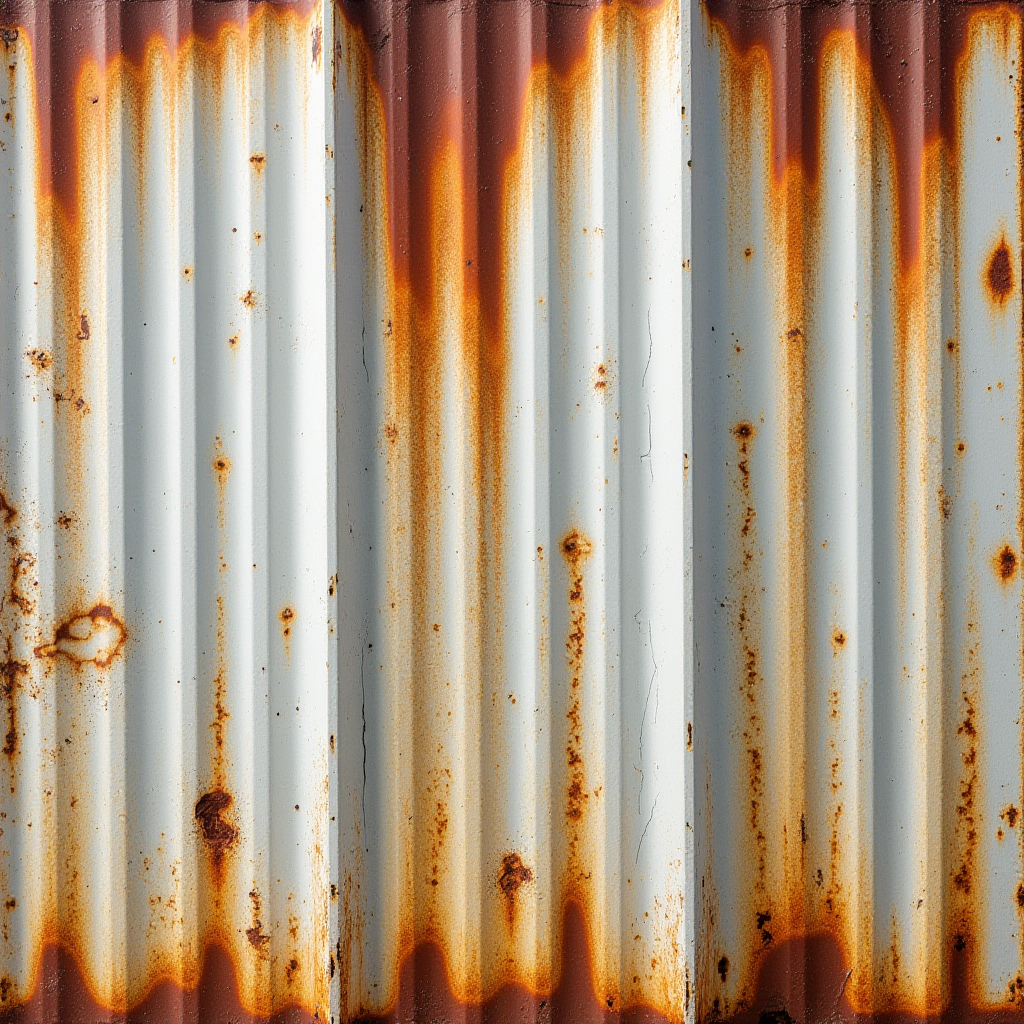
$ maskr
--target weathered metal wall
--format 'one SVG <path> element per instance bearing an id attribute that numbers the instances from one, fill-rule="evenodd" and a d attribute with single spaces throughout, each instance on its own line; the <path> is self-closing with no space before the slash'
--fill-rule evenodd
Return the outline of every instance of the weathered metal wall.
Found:
<path id="1" fill-rule="evenodd" d="M 382 1015 L 591 1018 L 624 1010 L 681 1021 L 691 1003 L 692 929 L 686 818 L 688 662 L 686 491 L 689 384 L 685 53 L 690 25 L 678 3 L 318 4 L 39 2 L 0 6 L 6 75 L 0 76 L 0 204 L 0 489 L 7 547 L 0 618 L 5 739 L 0 807 L 0 1001 L 22 1019 L 230 1019 L 296 1012 L 323 1020 Z"/>
<path id="2" fill-rule="evenodd" d="M 1021 568 L 1024 539 L 1024 316 L 1021 298 L 1024 26 L 1018 5 L 895 0 L 873 4 L 650 0 L 229 3 L 2 2 L 0 10 L 0 383 L 0 517 L 6 543 L 0 602 L 0 1006 L 24 1021 L 122 1019 L 660 1020 L 1017 1019 L 1024 1001 Z"/>

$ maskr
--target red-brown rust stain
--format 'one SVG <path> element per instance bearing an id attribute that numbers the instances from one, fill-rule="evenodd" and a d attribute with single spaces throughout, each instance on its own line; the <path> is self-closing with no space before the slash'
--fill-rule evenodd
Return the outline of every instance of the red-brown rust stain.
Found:
<path id="1" fill-rule="evenodd" d="M 234 800 L 230 793 L 218 789 L 203 794 L 195 805 L 194 812 L 201 836 L 215 866 L 220 869 L 226 856 L 235 845 L 240 833 L 227 816 Z"/>
<path id="2" fill-rule="evenodd" d="M 235 333 L 229 336 L 228 341 L 229 349 L 230 347 L 233 351 L 237 350 L 240 340 L 240 336 L 239 332 L 235 332 Z"/>
<path id="3" fill-rule="evenodd" d="M 2 751 L 12 769 L 17 758 L 20 736 L 18 717 L 18 702 L 23 683 L 30 673 L 30 665 L 14 657 L 13 639 L 9 634 L 5 639 L 5 659 L 0 665 L 0 697 L 2 697 L 5 710 L 6 726 Z M 10 789 L 13 794 L 15 790 L 13 770 L 10 774 Z"/>
<path id="4" fill-rule="evenodd" d="M 834 653 L 837 654 L 844 648 L 847 642 L 847 636 L 839 627 L 833 629 L 830 639 L 830 642 Z"/>
<path id="5" fill-rule="evenodd" d="M 397 992 L 392 1003 L 384 1013 L 371 1014 L 357 1006 L 349 1013 L 349 1019 L 378 1024 L 399 1024 L 412 1021 L 511 1024 L 529 1022 L 543 1024 L 669 1024 L 669 1019 L 650 1006 L 639 1002 L 625 1003 L 616 997 L 599 991 L 596 982 L 597 970 L 591 950 L 588 927 L 583 909 L 575 902 L 568 902 L 564 908 L 561 925 L 553 925 L 552 945 L 558 949 L 557 960 L 563 967 L 548 991 L 534 991 L 522 984 L 504 984 L 491 996 L 480 1002 L 461 1001 L 452 991 L 451 975 L 442 948 L 433 939 L 420 942 L 403 958 L 399 966 Z"/>
<path id="6" fill-rule="evenodd" d="M 1005 306 L 1014 288 L 1014 273 L 1011 252 L 1004 236 L 998 243 L 988 258 L 984 274 L 984 283 L 986 292 L 991 302 L 998 307 Z"/>
<path id="7" fill-rule="evenodd" d="M 281 628 L 285 654 L 286 658 L 290 658 L 291 648 L 291 639 L 296 616 L 295 609 L 288 604 L 280 609 L 278 613 L 278 618 Z"/>
<path id="8" fill-rule="evenodd" d="M 1000 818 L 1005 821 L 1008 827 L 1013 828 L 1015 827 L 1020 813 L 1016 805 L 1010 804 L 1000 812 Z"/>
<path id="9" fill-rule="evenodd" d="M 264 169 L 266 158 L 265 154 L 261 153 L 253 153 L 250 157 L 250 162 L 255 171 L 259 174 Z"/>
<path id="10" fill-rule="evenodd" d="M 230 956 L 220 945 L 211 943 L 204 948 L 195 986 L 184 988 L 174 982 L 162 979 L 148 989 L 141 1000 L 129 1007 L 107 1007 L 96 1001 L 80 969 L 79 962 L 71 951 L 56 945 L 48 945 L 40 954 L 37 986 L 29 999 L 18 1005 L 3 1008 L 0 1017 L 5 1024 L 37 1024 L 41 1020 L 58 1019 L 79 1024 L 111 1020 L 215 1022 L 219 1024 L 327 1024 L 328 1018 L 321 1012 L 295 1005 L 281 1008 L 268 1017 L 258 1016 L 248 1007 L 249 993 L 242 990 L 238 971 Z M 60 992 L 58 1013 L 53 995 Z"/>
<path id="11" fill-rule="evenodd" d="M 504 855 L 498 872 L 497 883 L 505 901 L 507 921 L 510 929 L 514 929 L 515 925 L 517 908 L 517 895 L 522 886 L 532 882 L 534 876 L 531 868 L 524 863 L 519 853 L 514 851 Z"/>
<path id="12" fill-rule="evenodd" d="M 569 704 L 566 714 L 568 725 L 568 740 L 566 750 L 568 781 L 566 804 L 566 817 L 574 827 L 583 819 L 589 795 L 587 791 L 585 767 L 582 751 L 582 694 L 587 618 L 584 584 L 584 565 L 593 552 L 593 544 L 578 528 L 574 528 L 561 539 L 560 549 L 569 574 L 568 596 L 569 624 L 566 646 L 569 681 Z M 574 839 L 578 837 L 578 832 L 574 831 Z"/>
<path id="13" fill-rule="evenodd" d="M 1016 576 L 1018 565 L 1018 557 L 1009 544 L 1003 544 L 992 557 L 991 562 L 997 577 L 1002 583 L 1011 583 Z"/>
<path id="14" fill-rule="evenodd" d="M 245 932 L 248 942 L 261 956 L 265 956 L 268 952 L 271 937 L 263 932 L 261 897 L 257 889 L 253 888 L 248 894 L 252 905 L 252 915 L 253 923 Z"/>
<path id="15" fill-rule="evenodd" d="M 256 307 L 258 299 L 254 290 L 250 288 L 240 297 L 240 300 L 245 307 L 249 309 L 252 309 Z"/>
<path id="16" fill-rule="evenodd" d="M 127 638 L 127 631 L 124 623 L 107 603 L 97 603 L 86 611 L 70 616 L 59 625 L 52 642 L 35 647 L 34 653 L 37 658 L 55 658 L 62 655 L 73 665 L 91 664 L 100 669 L 108 668 L 122 652 Z"/>
<path id="17" fill-rule="evenodd" d="M 822 53 L 835 33 L 851 37 L 859 57 L 871 71 L 874 101 L 878 104 L 895 162 L 899 260 L 905 265 L 920 259 L 929 175 L 925 174 L 928 149 L 937 141 L 956 149 L 959 71 L 973 26 L 984 18 L 1005 17 L 1010 6 L 991 2 L 972 4 L 942 0 L 933 4 L 873 3 L 866 18 L 860 5 L 849 0 L 833 3 L 812 0 L 799 6 L 799 17 L 794 19 L 792 6 L 768 0 L 703 0 L 702 6 L 736 55 L 745 57 L 757 51 L 771 69 L 771 160 L 774 177 L 782 182 L 788 167 L 799 164 L 809 185 L 818 182 L 821 156 Z"/>
<path id="18" fill-rule="evenodd" d="M 194 267 L 187 265 L 182 268 L 182 275 L 185 280 L 189 282 L 193 279 L 194 273 Z"/>

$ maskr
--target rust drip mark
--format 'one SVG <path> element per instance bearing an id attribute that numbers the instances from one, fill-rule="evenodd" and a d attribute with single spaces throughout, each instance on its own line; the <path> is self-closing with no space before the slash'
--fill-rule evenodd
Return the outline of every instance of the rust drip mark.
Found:
<path id="1" fill-rule="evenodd" d="M 8 636 L 6 640 L 6 660 L 0 664 L 0 691 L 6 710 L 6 729 L 2 751 L 12 768 L 17 757 L 20 733 L 18 725 L 17 704 L 23 678 L 29 675 L 29 665 L 13 657 L 13 638 Z M 13 775 L 11 781 L 11 793 L 15 790 Z"/>
<path id="2" fill-rule="evenodd" d="M 1002 583 L 1010 583 L 1016 575 L 1018 559 L 1009 544 L 1005 544 L 992 556 L 992 564 L 997 576 Z"/>
<path id="3" fill-rule="evenodd" d="M 1014 287 L 1014 277 L 1011 253 L 1004 236 L 999 242 L 989 258 L 985 275 L 986 289 L 991 300 L 998 307 L 1005 305 Z"/>
<path id="4" fill-rule="evenodd" d="M 295 610 L 290 606 L 285 606 L 278 612 L 278 619 L 281 625 L 285 652 L 286 657 L 290 657 L 290 644 L 293 626 L 296 616 Z"/>
<path id="5" fill-rule="evenodd" d="M 220 789 L 216 789 L 204 794 L 195 804 L 195 816 L 203 839 L 209 851 L 216 868 L 220 868 L 225 857 L 237 841 L 239 834 L 238 829 L 224 816 L 233 804 L 232 794 Z"/>
<path id="6" fill-rule="evenodd" d="M 51 353 L 42 349 L 32 349 L 26 351 L 25 355 L 36 370 L 41 373 L 50 369 L 53 363 L 53 358 Z"/>
<path id="7" fill-rule="evenodd" d="M 255 153 L 250 156 L 250 162 L 257 173 L 261 173 L 265 165 L 266 158 L 265 154 L 259 153 Z"/>
<path id="8" fill-rule="evenodd" d="M 533 880 L 533 871 L 522 860 L 519 852 L 511 852 L 503 855 L 498 877 L 498 887 L 506 900 L 506 913 L 510 929 L 514 929 L 517 908 L 516 900 L 519 889 Z"/>
<path id="9" fill-rule="evenodd" d="M 561 540 L 560 549 L 569 572 L 568 602 L 569 606 L 569 629 L 566 641 L 570 682 L 570 700 L 566 715 L 569 725 L 569 737 L 566 751 L 569 776 L 567 795 L 566 814 L 569 821 L 576 823 L 582 819 L 588 797 L 582 747 L 582 719 L 580 691 L 582 687 L 586 631 L 586 612 L 583 565 L 593 552 L 593 543 L 579 530 L 574 528 Z"/>
<path id="10" fill-rule="evenodd" d="M 38 646 L 33 650 L 36 658 L 53 658 L 62 654 L 76 665 L 92 664 L 101 669 L 109 667 L 123 649 L 127 633 L 124 623 L 115 614 L 110 605 L 98 603 L 86 612 L 73 617 L 58 626 L 53 643 Z"/>
<path id="11" fill-rule="evenodd" d="M 249 893 L 249 897 L 252 904 L 253 918 L 253 924 L 245 933 L 248 941 L 261 956 L 265 956 L 270 942 L 270 936 L 264 933 L 261 919 L 262 913 L 260 893 L 254 887 Z"/>
<path id="12" fill-rule="evenodd" d="M 9 528 L 17 517 L 17 511 L 8 501 L 4 494 L 0 491 L 0 515 L 3 519 L 4 525 Z"/>
<path id="13" fill-rule="evenodd" d="M 762 717 L 759 703 L 762 675 L 760 665 L 759 632 L 756 620 L 761 590 L 756 581 L 758 551 L 757 542 L 756 511 L 753 499 L 750 462 L 753 441 L 758 431 L 750 421 L 738 421 L 731 430 L 737 445 L 737 461 L 739 501 L 742 517 L 739 533 L 739 549 L 740 561 L 735 574 L 741 595 L 735 621 L 741 657 L 742 735 L 745 749 L 749 796 L 749 825 L 757 853 L 757 890 L 763 895 L 767 862 L 767 840 L 761 824 L 761 803 L 764 793 L 764 767 L 761 747 L 762 737 Z"/>

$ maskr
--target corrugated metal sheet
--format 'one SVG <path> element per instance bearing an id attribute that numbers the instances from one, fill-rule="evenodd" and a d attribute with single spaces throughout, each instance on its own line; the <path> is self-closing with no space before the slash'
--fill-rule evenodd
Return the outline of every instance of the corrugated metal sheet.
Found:
<path id="1" fill-rule="evenodd" d="M 0 2 L 0 345 L 0 699 L 0 1013 L 25 1021 L 305 1019 L 803 1022 L 878 1018 L 1019 1019 L 1024 1005 L 1023 838 L 1024 317 L 1021 298 L 1024 26 L 1018 5 L 930 0 L 780 4 L 765 0 L 353 0 L 296 2 Z"/>

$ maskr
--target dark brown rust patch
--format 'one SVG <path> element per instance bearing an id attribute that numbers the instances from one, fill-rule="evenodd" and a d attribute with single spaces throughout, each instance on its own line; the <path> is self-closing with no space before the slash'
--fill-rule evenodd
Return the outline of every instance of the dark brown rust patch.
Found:
<path id="1" fill-rule="evenodd" d="M 236 350 L 240 340 L 240 336 L 238 332 L 228 337 L 228 345 L 232 350 Z"/>
<path id="2" fill-rule="evenodd" d="M 237 841 L 239 833 L 237 828 L 224 816 L 234 802 L 231 794 L 223 790 L 214 790 L 203 795 L 195 805 L 195 817 L 200 829 L 201 834 L 216 866 L 220 867 L 224 858 Z"/>
<path id="3" fill-rule="evenodd" d="M 998 244 L 989 259 L 985 275 L 986 279 L 987 291 L 992 301 L 998 306 L 1004 305 L 1012 292 L 1014 283 L 1014 278 L 1011 253 L 1004 237 Z"/>
<path id="4" fill-rule="evenodd" d="M 847 638 L 844 632 L 837 627 L 833 631 L 831 637 L 831 642 L 834 652 L 837 653 L 844 648 L 847 642 Z"/>
<path id="5" fill-rule="evenodd" d="M 258 173 L 263 170 L 265 164 L 266 158 L 265 154 L 259 153 L 253 153 L 250 158 L 250 163 Z"/>
<path id="6" fill-rule="evenodd" d="M 271 938 L 262 931 L 263 926 L 261 920 L 262 913 L 260 893 L 254 888 L 249 892 L 249 897 L 252 904 L 253 916 L 253 924 L 245 933 L 248 941 L 261 955 L 265 954 Z"/>
<path id="7" fill-rule="evenodd" d="M 110 606 L 104 603 L 98 603 L 84 613 L 71 617 L 59 626 L 52 643 L 38 646 L 33 650 L 36 658 L 53 658 L 61 654 L 76 665 L 92 664 L 99 668 L 107 668 L 121 652 L 125 643 L 127 632 L 123 622 L 115 614 Z"/>
<path id="8" fill-rule="evenodd" d="M 723 984 L 726 983 L 730 964 L 729 958 L 727 956 L 723 956 L 719 959 L 717 967 L 718 973 Z"/>
<path id="9" fill-rule="evenodd" d="M 533 872 L 522 860 L 520 854 L 516 852 L 511 852 L 503 856 L 498 876 L 498 886 L 506 901 L 506 912 L 510 928 L 514 928 L 516 913 L 516 898 L 520 888 L 533 880 Z"/>
<path id="10" fill-rule="evenodd" d="M 583 679 L 586 627 L 586 606 L 584 596 L 584 580 L 583 565 L 593 552 L 592 542 L 579 530 L 574 528 L 561 540 L 560 549 L 569 573 L 568 599 L 569 607 L 569 627 L 566 645 L 569 674 L 569 705 L 566 715 L 569 731 L 566 753 L 569 778 L 567 793 L 566 814 L 569 821 L 575 823 L 581 820 L 585 811 L 585 803 L 589 797 L 586 788 L 585 768 L 582 753 L 582 729 L 581 690 Z"/>
<path id="11" fill-rule="evenodd" d="M 1016 900 L 1019 908 L 1024 909 L 1024 883 L 1020 883 L 1017 888 L 1016 893 Z"/>
<path id="12" fill-rule="evenodd" d="M 53 358 L 51 353 L 42 349 L 30 349 L 25 354 L 37 371 L 42 372 L 49 370 L 53 363 Z"/>
<path id="13" fill-rule="evenodd" d="M 1006 807 L 1000 814 L 1001 819 L 1005 821 L 1010 828 L 1014 828 L 1017 822 L 1019 812 L 1017 808 L 1011 804 Z"/>
<path id="14" fill-rule="evenodd" d="M 81 313 L 80 316 L 79 330 L 76 334 L 76 339 L 80 341 L 90 340 L 90 324 L 86 313 Z"/>
<path id="15" fill-rule="evenodd" d="M 249 289 L 245 294 L 240 297 L 240 300 L 246 308 L 253 309 L 257 304 L 257 297 L 255 292 L 253 289 Z"/>
<path id="16" fill-rule="evenodd" d="M 0 664 L 0 696 L 3 700 L 6 711 L 6 729 L 2 752 L 12 766 L 17 757 L 20 735 L 18 723 L 17 704 L 23 680 L 30 673 L 29 665 L 13 657 L 13 641 L 9 635 L 6 639 L 7 655 L 6 660 Z M 11 792 L 14 792 L 13 776 L 11 782 Z"/>
<path id="17" fill-rule="evenodd" d="M 1013 580 L 1017 570 L 1017 556 L 1008 544 L 1004 544 L 992 558 L 992 563 L 997 576 L 1003 584 Z"/>
<path id="18" fill-rule="evenodd" d="M 187 265 L 182 268 L 182 275 L 186 281 L 191 281 L 194 275 L 194 267 Z"/>
<path id="19" fill-rule="evenodd" d="M 2 516 L 5 527 L 11 527 L 14 521 L 17 517 L 17 512 L 14 507 L 10 504 L 4 494 L 0 491 L 0 516 Z"/>

